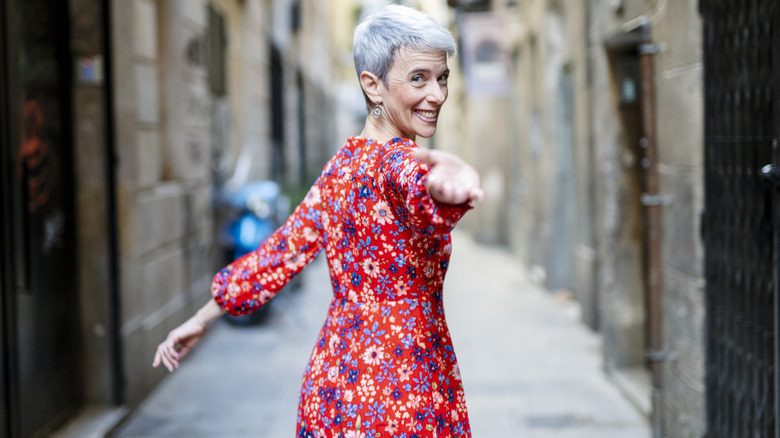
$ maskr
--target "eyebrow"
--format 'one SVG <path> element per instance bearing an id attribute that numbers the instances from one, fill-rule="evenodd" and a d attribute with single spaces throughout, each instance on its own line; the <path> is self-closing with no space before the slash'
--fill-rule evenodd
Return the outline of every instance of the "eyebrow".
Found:
<path id="1" fill-rule="evenodd" d="M 410 71 L 409 74 L 424 73 L 431 73 L 431 70 L 426 68 L 417 68 Z M 440 74 L 449 74 L 451 69 L 447 68 Z"/>

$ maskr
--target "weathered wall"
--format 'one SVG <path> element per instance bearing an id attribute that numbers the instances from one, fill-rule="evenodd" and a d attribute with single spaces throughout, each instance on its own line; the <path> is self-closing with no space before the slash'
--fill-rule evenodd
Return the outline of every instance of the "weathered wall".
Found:
<path id="1" fill-rule="evenodd" d="M 646 319 L 644 275 L 644 252 L 641 197 L 642 170 L 640 166 L 639 129 L 637 100 L 624 104 L 620 103 L 618 70 L 623 60 L 620 54 L 607 52 L 607 43 L 623 33 L 620 25 L 638 15 L 628 15 L 627 8 L 616 3 L 592 1 L 589 16 L 589 51 L 591 74 L 591 128 L 595 166 L 596 222 L 598 269 L 600 330 L 604 337 L 605 366 L 612 372 L 627 370 L 644 371 L 645 330 Z M 638 93 L 638 82 L 634 81 L 635 89 Z"/>
<path id="2" fill-rule="evenodd" d="M 74 85 L 74 157 L 76 181 L 76 206 L 78 222 L 77 230 L 78 238 L 79 296 L 81 324 L 81 350 L 84 380 L 83 395 L 86 404 L 108 404 L 113 402 L 113 390 L 114 368 L 112 360 L 111 318 L 110 303 L 111 298 L 109 224 L 107 204 L 108 196 L 106 182 L 107 178 L 106 100 L 107 89 L 105 81 L 83 82 L 77 78 Z M 103 32 L 100 0 L 70 0 L 71 21 L 78 24 L 71 35 L 71 47 L 75 58 L 85 57 L 94 60 L 105 60 L 104 45 L 106 36 Z"/>
<path id="3" fill-rule="evenodd" d="M 506 119 L 499 117 L 492 121 L 481 120 L 494 131 L 507 133 L 507 148 L 491 159 L 503 162 L 505 175 L 501 180 L 502 242 L 507 243 L 531 268 L 536 278 L 550 288 L 572 290 L 583 302 L 592 303 L 595 292 L 594 275 L 594 247 L 590 180 L 592 171 L 588 137 L 588 114 L 587 61 L 585 41 L 585 6 L 582 2 L 537 0 L 520 3 L 516 7 L 494 6 L 499 14 L 507 14 L 512 69 L 512 90 L 506 97 L 506 107 L 499 107 L 499 113 L 508 115 Z M 594 320 L 596 316 L 589 305 L 584 307 L 587 321 Z M 492 181 L 488 173 L 487 184 Z"/>
<path id="4" fill-rule="evenodd" d="M 277 0 L 272 2 L 269 13 L 272 17 L 269 36 L 281 55 L 283 81 L 284 143 L 285 165 L 282 183 L 294 191 L 306 189 L 320 173 L 325 163 L 346 140 L 336 138 L 335 120 L 338 109 L 334 112 L 331 69 L 332 70 L 330 22 L 321 18 L 327 17 L 330 9 L 330 2 L 312 2 L 292 0 Z"/>
<path id="5" fill-rule="evenodd" d="M 675 356 L 664 365 L 665 391 L 665 425 L 668 436 L 683 437 L 698 437 L 704 435 L 706 424 L 704 369 L 705 354 L 703 248 L 700 236 L 699 218 L 704 206 L 703 165 L 704 161 L 703 122 L 702 29 L 697 0 L 665 2 L 653 16 L 653 38 L 667 47 L 656 58 L 655 81 L 657 88 L 659 167 L 661 191 L 670 201 L 663 209 L 662 259 L 664 347 Z"/>
<path id="6" fill-rule="evenodd" d="M 270 32 L 270 18 L 266 2 L 260 1 L 242 2 L 238 0 L 211 0 L 210 4 L 224 19 L 225 31 L 226 95 L 214 96 L 215 100 L 211 108 L 213 132 L 220 133 L 213 144 L 216 159 L 215 168 L 219 178 L 234 178 L 231 184 L 240 184 L 248 180 L 265 180 L 271 178 L 270 118 L 268 111 L 271 102 L 269 82 L 270 70 L 270 48 L 268 40 Z"/>
<path id="7" fill-rule="evenodd" d="M 334 106 L 333 92 L 332 88 L 334 83 L 332 45 L 330 38 L 331 26 L 342 26 L 342 23 L 334 23 L 326 19 L 332 6 L 330 1 L 309 2 L 301 1 L 301 23 L 298 33 L 298 47 L 295 59 L 303 81 L 302 109 L 303 119 L 304 146 L 306 148 L 302 179 L 306 182 L 310 182 L 321 173 L 323 166 L 344 143 L 347 138 L 338 138 L 335 127 L 336 113 L 340 110 Z"/>
<path id="8" fill-rule="evenodd" d="M 121 332 L 127 400 L 131 405 L 137 403 L 165 373 L 150 368 L 149 361 L 156 346 L 168 331 L 185 319 L 207 299 L 209 282 L 215 267 L 213 261 L 213 235 L 209 162 L 211 151 L 211 98 L 206 81 L 205 59 L 203 52 L 206 12 L 206 1 L 170 1 L 134 0 L 112 2 L 115 85 L 116 137 L 115 148 L 119 159 L 117 176 L 121 313 Z"/>
<path id="9" fill-rule="evenodd" d="M 637 62 L 636 49 L 616 50 L 607 48 L 642 16 L 649 20 L 653 40 L 667 47 L 655 56 L 657 70 L 651 74 L 656 88 L 657 143 L 662 194 L 672 201 L 662 207 L 663 326 L 665 347 L 674 354 L 665 364 L 664 411 L 667 436 L 701 436 L 704 423 L 702 253 L 697 220 L 702 207 L 702 123 L 701 30 L 696 1 L 592 0 L 588 2 L 559 0 L 525 0 L 510 5 L 494 4 L 493 9 L 509 18 L 506 39 L 510 42 L 513 82 L 507 105 L 470 96 L 462 85 L 452 84 L 449 107 L 436 137 L 478 165 L 491 196 L 466 223 L 484 239 L 508 243 L 530 269 L 533 276 L 552 289 L 570 289 L 581 304 L 585 322 L 604 335 L 605 366 L 643 411 L 650 412 L 649 372 L 645 356 L 647 343 L 645 210 L 641 203 L 644 173 L 639 100 L 627 98 L 623 74 L 631 59 Z M 505 175 L 494 179 L 496 165 Z M 458 68 L 452 78 L 464 81 Z M 500 204 L 503 219 L 494 214 Z"/>
<path id="10" fill-rule="evenodd" d="M 353 32 L 362 8 L 358 0 L 332 2 L 328 15 L 330 24 L 329 35 L 331 40 L 332 74 L 333 83 L 331 85 L 335 106 L 339 108 L 336 119 L 333 124 L 335 137 L 338 143 L 343 143 L 348 137 L 357 135 L 362 131 L 365 121 L 366 109 L 353 61 L 352 46 Z"/>
<path id="11" fill-rule="evenodd" d="M 508 237 L 508 219 L 505 208 L 508 192 L 507 188 L 511 164 L 508 159 L 512 146 L 512 141 L 510 127 L 513 122 L 510 110 L 511 96 L 509 92 L 501 93 L 486 91 L 477 91 L 469 87 L 468 61 L 465 44 L 461 44 L 463 51 L 457 61 L 463 68 L 459 86 L 460 95 L 457 104 L 452 105 L 444 111 L 459 111 L 462 125 L 453 127 L 455 131 L 450 134 L 461 137 L 459 148 L 453 151 L 459 154 L 476 168 L 481 175 L 485 197 L 467 217 L 465 223 L 477 239 L 485 243 L 505 244 Z M 461 15 L 459 32 L 464 41 L 470 39 L 469 32 L 484 32 L 481 27 L 498 28 L 501 35 L 510 30 L 511 21 L 497 13 L 470 13 Z M 509 43 L 498 46 L 508 60 L 511 49 Z M 482 23 L 482 15 L 488 15 L 489 22 Z"/>
<path id="12" fill-rule="evenodd" d="M 643 274 L 642 241 L 633 236 L 636 231 L 642 232 L 642 210 L 628 209 L 627 205 L 636 203 L 643 190 L 640 184 L 629 185 L 628 165 L 633 166 L 637 157 L 636 148 L 623 144 L 629 129 L 619 113 L 617 71 L 618 57 L 605 52 L 605 41 L 622 33 L 635 18 L 642 16 L 649 20 L 652 40 L 663 48 L 655 57 L 655 69 L 651 78 L 656 88 L 656 100 L 658 167 L 661 191 L 667 202 L 662 207 L 661 239 L 662 255 L 662 324 L 664 347 L 672 355 L 664 364 L 664 381 L 662 407 L 666 437 L 703 436 L 705 423 L 704 376 L 704 320 L 702 251 L 697 220 L 703 207 L 703 157 L 701 27 L 696 0 L 647 2 L 638 0 L 617 2 L 595 1 L 590 2 L 590 48 L 594 152 L 599 171 L 597 182 L 599 241 L 598 259 L 599 263 L 600 306 L 607 369 L 618 375 L 630 370 L 643 368 L 644 352 L 635 345 L 643 345 L 644 305 L 641 293 L 645 285 L 637 281 Z M 649 407 L 649 401 L 639 400 L 639 406 Z M 625 227 L 630 223 L 632 230 L 628 233 Z"/>
<path id="13" fill-rule="evenodd" d="M 327 21 L 316 19 L 324 15 L 329 2 L 300 2 L 300 26 L 292 28 L 295 1 L 287 0 L 136 0 L 112 2 L 115 85 L 116 138 L 120 255 L 121 332 L 128 403 L 135 404 L 166 374 L 149 366 L 154 349 L 168 331 L 186 319 L 207 300 L 210 281 L 217 267 L 212 184 L 235 175 L 235 184 L 257 179 L 268 179 L 272 176 L 270 57 L 271 40 L 282 51 L 286 168 L 281 171 L 286 183 L 298 184 L 318 172 L 334 148 L 331 121 L 335 116 L 329 106 L 330 57 Z M 224 20 L 225 88 L 222 92 L 210 86 L 209 79 L 209 7 Z"/>

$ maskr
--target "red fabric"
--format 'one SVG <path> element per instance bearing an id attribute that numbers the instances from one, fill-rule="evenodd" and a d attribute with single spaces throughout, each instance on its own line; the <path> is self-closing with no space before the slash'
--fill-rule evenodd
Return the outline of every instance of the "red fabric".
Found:
<path id="1" fill-rule="evenodd" d="M 423 184 L 429 168 L 411 157 L 414 141 L 397 138 L 383 145 L 371 140 L 351 138 L 327 164 L 324 171 L 286 223 L 255 251 L 229 265 L 216 275 L 211 290 L 216 301 L 231 314 L 245 314 L 263 305 L 324 248 L 326 253 L 334 296 L 304 376 L 298 412 L 298 437 L 469 437 L 471 436 L 461 380 L 442 305 L 442 286 L 451 251 L 450 232 L 470 206 L 450 206 L 433 201 Z"/>

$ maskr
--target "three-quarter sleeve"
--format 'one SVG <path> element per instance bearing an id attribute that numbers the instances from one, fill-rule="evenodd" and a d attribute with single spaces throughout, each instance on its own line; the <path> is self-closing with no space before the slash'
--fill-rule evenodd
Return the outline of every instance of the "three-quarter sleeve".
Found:
<path id="1" fill-rule="evenodd" d="M 262 243 L 258 249 L 236 260 L 218 272 L 214 278 L 211 288 L 212 297 L 224 309 L 235 316 L 252 312 L 267 302 L 314 258 L 324 246 L 324 232 L 321 220 L 321 176 L 309 191 L 304 199 L 284 224 Z"/>
<path id="2" fill-rule="evenodd" d="M 406 226 L 419 233 L 431 236 L 437 236 L 449 233 L 468 210 L 472 208 L 470 203 L 455 205 L 438 202 L 431 195 L 425 186 L 425 182 L 429 171 L 429 166 L 412 157 L 412 150 L 418 146 L 409 140 L 395 139 L 391 141 L 392 147 L 384 156 L 379 178 L 379 184 L 396 217 Z"/>

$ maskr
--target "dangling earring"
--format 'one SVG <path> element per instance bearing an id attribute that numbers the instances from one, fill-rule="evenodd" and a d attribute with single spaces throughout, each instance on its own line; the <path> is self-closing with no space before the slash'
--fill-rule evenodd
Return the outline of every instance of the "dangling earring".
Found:
<path id="1" fill-rule="evenodd" d="M 383 107 L 381 103 L 382 102 L 377 101 L 377 104 L 371 109 L 370 114 L 376 119 L 378 119 L 383 113 Z"/>

